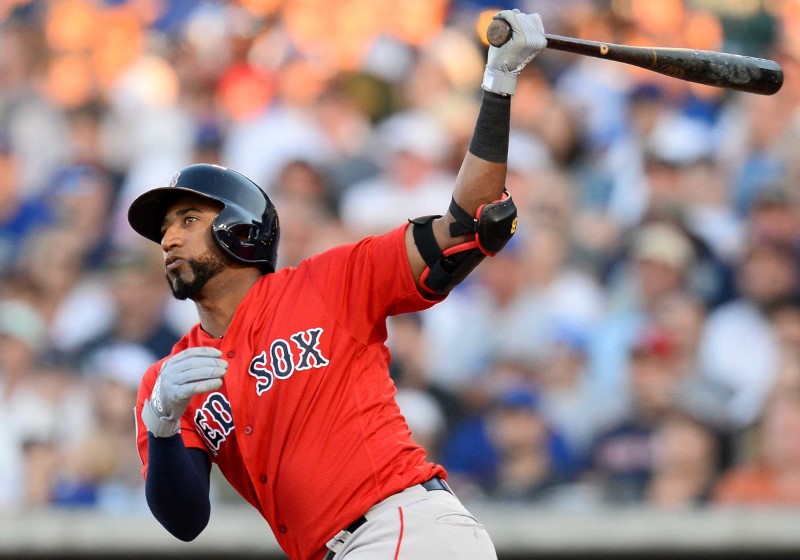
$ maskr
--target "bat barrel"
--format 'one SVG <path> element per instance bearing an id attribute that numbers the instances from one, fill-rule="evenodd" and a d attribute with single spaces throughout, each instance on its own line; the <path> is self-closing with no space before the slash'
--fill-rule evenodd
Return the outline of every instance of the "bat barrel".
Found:
<path id="1" fill-rule="evenodd" d="M 783 70 L 779 64 L 770 60 L 719 52 L 674 48 L 656 48 L 620 45 L 546 34 L 547 48 L 629 64 L 682 80 L 712 86 L 765 95 L 771 95 L 779 91 L 783 83 Z M 487 40 L 494 46 L 499 47 L 511 38 L 511 29 L 507 22 L 501 19 L 494 19 L 487 29 Z"/>
<path id="2" fill-rule="evenodd" d="M 764 95 L 771 95 L 779 91 L 783 83 L 783 69 L 775 61 L 727 53 L 679 48 L 629 46 L 548 35 L 548 48 L 629 64 L 678 79 L 711 86 Z"/>

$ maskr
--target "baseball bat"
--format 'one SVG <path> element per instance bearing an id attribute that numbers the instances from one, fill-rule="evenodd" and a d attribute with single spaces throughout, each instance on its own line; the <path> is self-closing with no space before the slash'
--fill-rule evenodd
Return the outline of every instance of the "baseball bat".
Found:
<path id="1" fill-rule="evenodd" d="M 639 67 L 681 80 L 756 94 L 771 95 L 779 91 L 783 83 L 783 70 L 779 64 L 771 60 L 720 52 L 678 48 L 631 46 L 599 42 L 555 35 L 546 34 L 547 48 L 619 62 Z M 501 46 L 511 38 L 511 28 L 504 19 L 493 19 L 487 30 L 487 40 L 495 47 Z"/>

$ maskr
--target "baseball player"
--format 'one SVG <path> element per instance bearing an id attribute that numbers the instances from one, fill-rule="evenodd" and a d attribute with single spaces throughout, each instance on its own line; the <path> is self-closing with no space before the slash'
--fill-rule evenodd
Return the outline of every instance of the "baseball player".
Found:
<path id="1" fill-rule="evenodd" d="M 295 267 L 275 270 L 280 228 L 276 209 L 260 187 L 234 170 L 207 164 L 192 165 L 176 173 L 168 185 L 144 193 L 129 206 L 128 220 L 135 231 L 162 246 L 166 276 L 175 298 L 194 300 L 200 320 L 174 347 L 172 353 L 149 368 L 143 376 L 136 405 L 137 437 L 149 507 L 159 522 L 177 538 L 189 541 L 204 529 L 210 516 L 209 483 L 211 465 L 215 463 L 231 485 L 265 517 L 282 549 L 293 559 L 496 559 L 491 538 L 448 487 L 443 467 L 426 461 L 426 451 L 414 443 L 394 398 L 395 388 L 389 376 L 386 321 L 390 315 L 423 310 L 443 299 L 481 260 L 500 251 L 516 229 L 516 207 L 504 187 L 510 123 L 510 99 L 519 73 L 546 44 L 541 18 L 514 10 L 497 14 L 511 25 L 514 37 L 500 48 L 490 47 L 483 83 L 484 95 L 471 144 L 457 179 L 447 215 L 416 217 L 392 231 L 310 257 Z"/>

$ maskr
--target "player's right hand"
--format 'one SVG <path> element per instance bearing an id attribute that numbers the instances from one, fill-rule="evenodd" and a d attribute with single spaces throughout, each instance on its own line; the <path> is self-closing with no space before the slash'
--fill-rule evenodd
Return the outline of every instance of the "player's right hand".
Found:
<path id="1" fill-rule="evenodd" d="M 142 412 L 142 420 L 149 432 L 158 437 L 170 437 L 180 431 L 180 419 L 193 396 L 218 389 L 222 386 L 222 378 L 226 372 L 228 363 L 220 358 L 222 354 L 218 349 L 211 347 L 191 347 L 173 356 L 164 362 L 149 399 L 145 400 Z"/>
<path id="2" fill-rule="evenodd" d="M 505 95 L 511 95 L 515 93 L 517 77 L 524 67 L 542 50 L 547 46 L 547 42 L 541 17 L 537 14 L 526 14 L 516 9 L 499 11 L 493 19 L 504 19 L 509 25 L 512 32 L 511 38 L 500 47 L 490 46 L 482 86 L 484 90 Z"/>

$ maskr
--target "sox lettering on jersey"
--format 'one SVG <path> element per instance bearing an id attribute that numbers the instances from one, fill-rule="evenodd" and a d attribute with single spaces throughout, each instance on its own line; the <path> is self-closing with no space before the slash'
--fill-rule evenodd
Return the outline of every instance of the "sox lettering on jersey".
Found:
<path id="1" fill-rule="evenodd" d="M 280 338 L 273 341 L 270 345 L 269 351 L 263 351 L 252 359 L 248 370 L 249 374 L 256 378 L 256 391 L 259 396 L 271 388 L 275 379 L 287 379 L 292 376 L 295 371 L 300 371 L 327 366 L 330 361 L 323 356 L 318 347 L 321 335 L 325 331 L 321 328 L 312 328 L 294 334 L 289 337 L 291 342 Z"/>
<path id="2" fill-rule="evenodd" d="M 259 396 L 271 388 L 275 379 L 288 379 L 294 372 L 323 367 L 330 364 L 318 347 L 323 328 L 312 328 L 291 335 L 288 341 L 280 338 L 272 341 L 268 351 L 263 351 L 251 360 L 248 370 L 249 374 L 256 378 L 256 391 Z M 201 407 L 196 410 L 194 420 L 199 432 L 205 440 L 211 452 L 216 455 L 223 443 L 234 428 L 234 423 L 231 405 L 224 394 L 216 392 L 208 396 Z"/>

